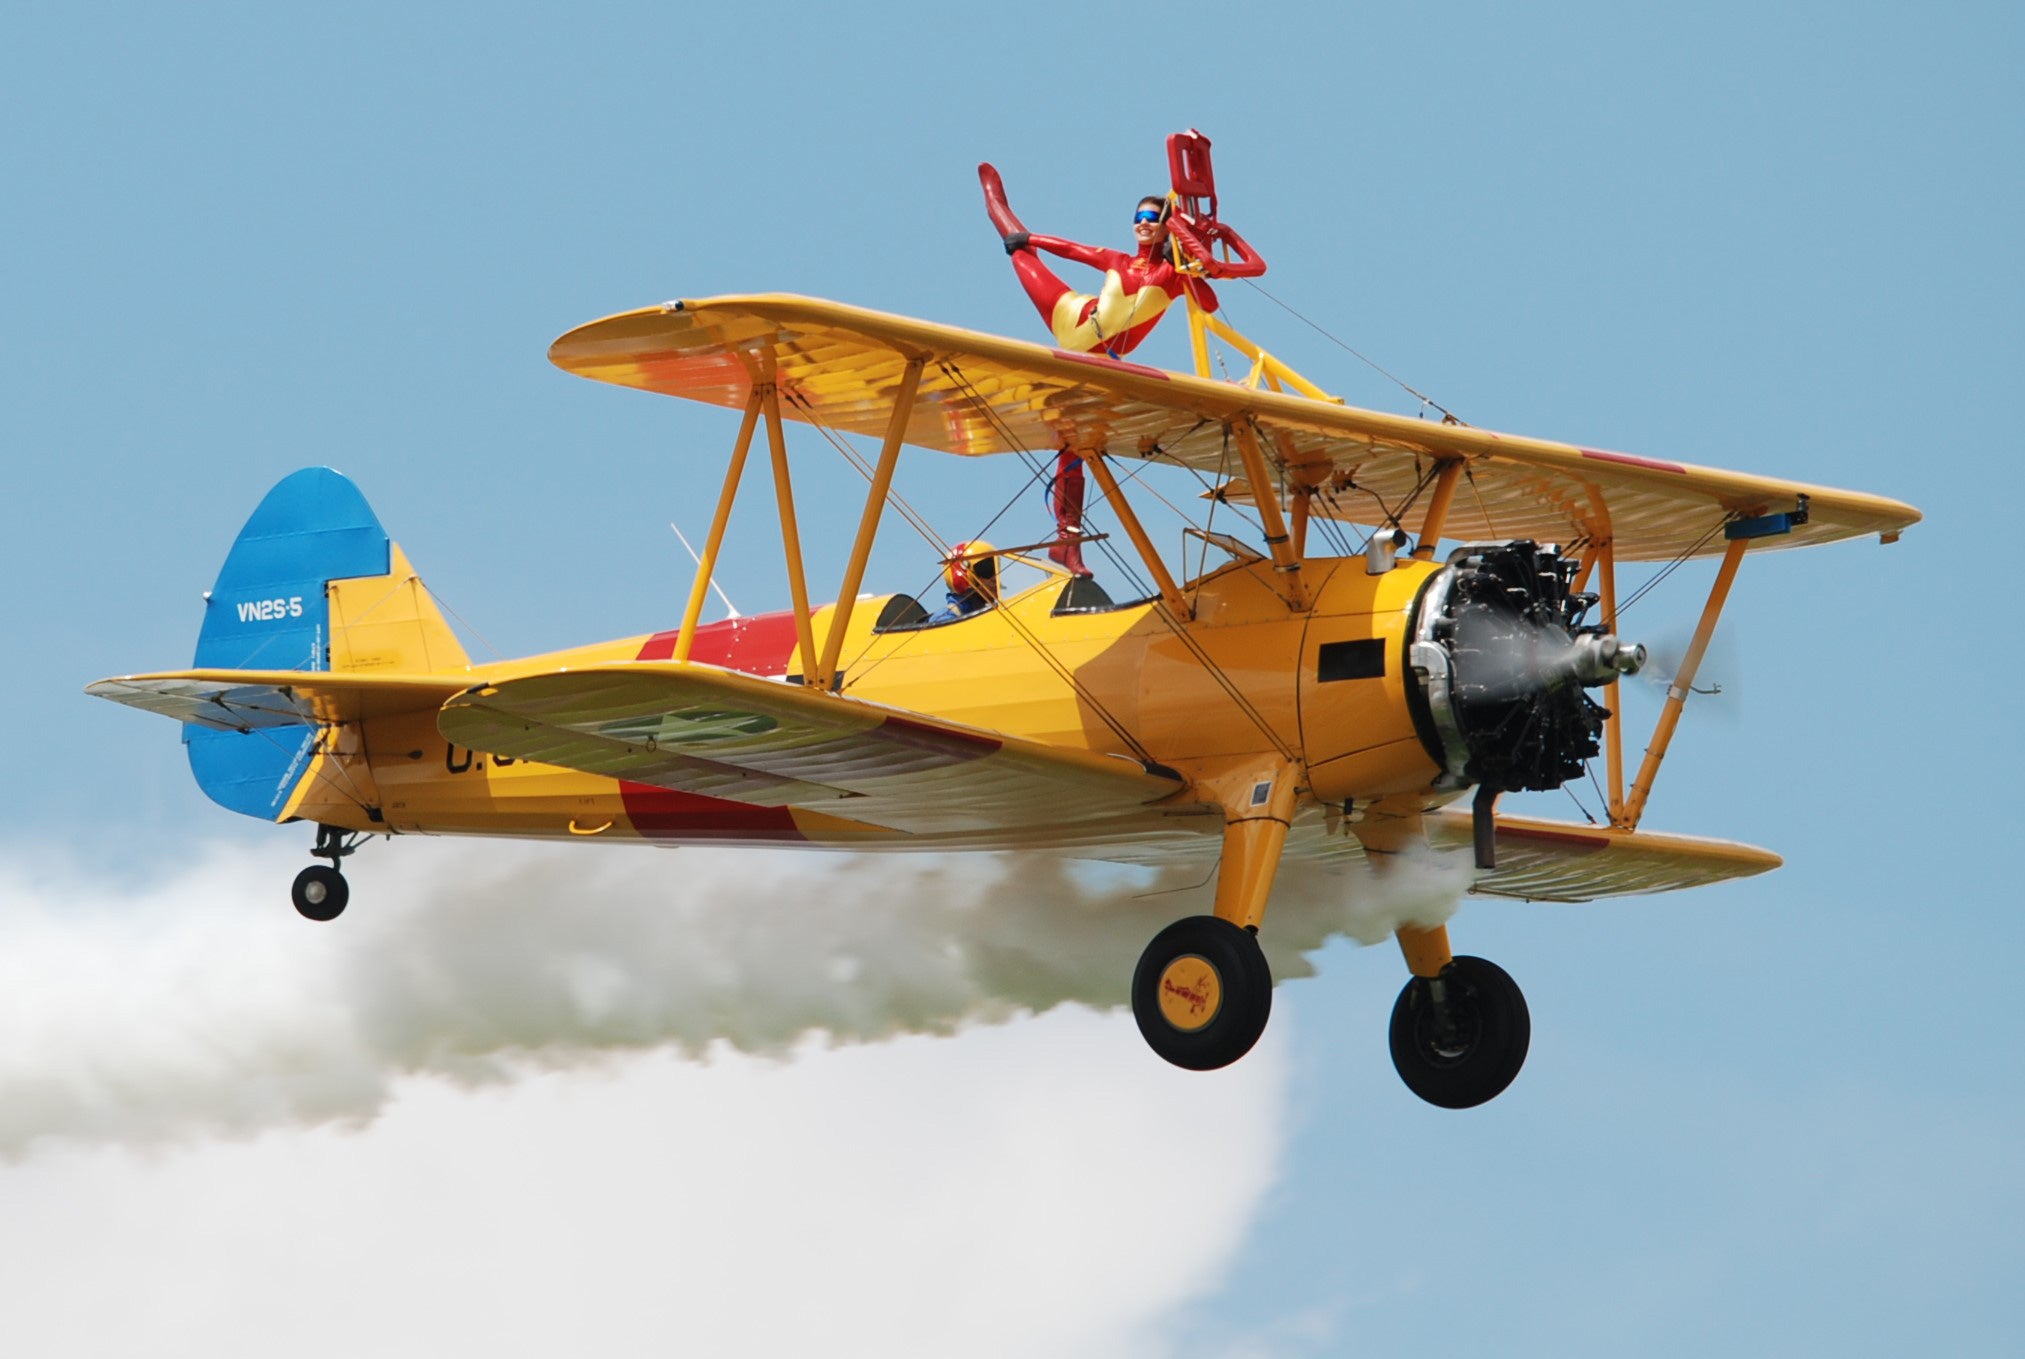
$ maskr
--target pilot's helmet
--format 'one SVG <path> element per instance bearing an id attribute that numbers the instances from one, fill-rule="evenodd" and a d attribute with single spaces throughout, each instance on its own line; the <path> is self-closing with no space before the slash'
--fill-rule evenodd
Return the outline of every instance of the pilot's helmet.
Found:
<path id="1" fill-rule="evenodd" d="M 982 539 L 954 544 L 945 562 L 943 574 L 945 586 L 950 594 L 960 596 L 975 592 L 989 596 L 996 593 L 997 562 L 992 545 Z"/>

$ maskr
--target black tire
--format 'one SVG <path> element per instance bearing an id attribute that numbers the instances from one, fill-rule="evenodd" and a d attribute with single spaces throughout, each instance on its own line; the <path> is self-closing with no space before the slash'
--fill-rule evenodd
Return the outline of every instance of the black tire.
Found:
<path id="1" fill-rule="evenodd" d="M 1476 957 L 1456 956 L 1442 974 L 1451 1029 L 1446 1036 L 1438 1032 L 1429 980 L 1419 977 L 1411 978 L 1397 1000 L 1390 1024 L 1390 1048 L 1395 1067 L 1407 1087 L 1427 1103 L 1446 1108 L 1469 1108 L 1488 1102 L 1507 1088 L 1522 1068 L 1530 1045 L 1530 1016 L 1522 992 L 1510 976 L 1496 964 Z"/>
<path id="2" fill-rule="evenodd" d="M 1256 1044 L 1270 1016 L 1272 985 L 1270 970 L 1255 935 L 1216 916 L 1195 916 L 1177 921 L 1159 933 L 1145 950 L 1135 972 L 1132 990 L 1133 1011 L 1142 1035 L 1157 1054 L 1170 1063 L 1191 1070 L 1213 1070 L 1236 1062 Z"/>
<path id="3" fill-rule="evenodd" d="M 301 915 L 311 920 L 322 922 L 336 919 L 345 910 L 349 893 L 347 881 L 337 869 L 328 865 L 316 864 L 303 869 L 295 879 L 291 892 L 293 904 Z"/>

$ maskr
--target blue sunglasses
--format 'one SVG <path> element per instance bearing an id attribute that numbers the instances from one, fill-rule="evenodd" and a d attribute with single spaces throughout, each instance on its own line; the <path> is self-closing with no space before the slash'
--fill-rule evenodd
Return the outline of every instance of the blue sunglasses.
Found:
<path id="1" fill-rule="evenodd" d="M 1142 208 L 1135 213 L 1133 220 L 1134 224 L 1147 223 L 1159 223 L 1163 218 L 1163 214 L 1160 210 Z"/>

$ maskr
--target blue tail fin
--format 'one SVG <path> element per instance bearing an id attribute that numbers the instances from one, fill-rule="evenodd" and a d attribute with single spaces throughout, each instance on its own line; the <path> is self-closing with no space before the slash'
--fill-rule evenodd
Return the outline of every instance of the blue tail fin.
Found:
<path id="1" fill-rule="evenodd" d="M 391 540 L 354 483 L 330 468 L 310 468 L 293 473 L 274 487 L 254 511 L 231 549 L 208 600 L 194 661 L 196 669 L 328 670 L 331 639 L 327 586 L 333 580 L 388 574 Z M 232 733 L 185 725 L 185 739 L 193 773 L 206 795 L 229 809 L 266 820 L 277 820 L 311 756 L 317 730 L 309 724 Z"/>

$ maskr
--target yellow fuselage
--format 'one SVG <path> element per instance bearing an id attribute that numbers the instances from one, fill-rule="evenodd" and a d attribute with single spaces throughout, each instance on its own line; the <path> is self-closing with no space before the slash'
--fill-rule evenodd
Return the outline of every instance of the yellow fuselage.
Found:
<path id="1" fill-rule="evenodd" d="M 1407 632 L 1415 598 L 1436 567 L 1411 560 L 1372 576 L 1361 558 L 1323 558 L 1302 563 L 1313 608 L 1296 614 L 1275 589 L 1271 562 L 1234 564 L 1187 587 L 1194 618 L 1177 626 L 1153 603 L 1056 614 L 1064 583 L 1058 577 L 961 620 L 936 626 L 876 631 L 880 600 L 854 608 L 843 650 L 841 689 L 847 696 L 1033 741 L 1088 751 L 1147 757 L 1192 779 L 1249 756 L 1291 755 L 1302 774 L 1303 801 L 1334 804 L 1426 789 L 1441 772 L 1416 733 L 1408 698 Z M 456 748 L 438 732 L 433 709 L 374 717 L 338 733 L 287 814 L 363 831 L 858 844 L 883 837 L 860 824 L 794 808 L 754 808 Z M 760 675 L 800 676 L 806 667 L 789 625 L 763 617 L 713 625 L 722 645 L 694 653 Z M 668 654 L 668 634 L 653 634 L 515 661 L 469 667 L 471 683 Z M 826 635 L 829 609 L 813 618 L 818 646 Z M 360 808 L 380 808 L 377 823 Z"/>

